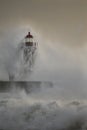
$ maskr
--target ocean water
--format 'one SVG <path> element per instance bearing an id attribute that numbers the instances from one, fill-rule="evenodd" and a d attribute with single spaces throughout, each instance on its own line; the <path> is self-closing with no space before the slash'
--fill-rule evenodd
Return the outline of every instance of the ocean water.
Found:
<path id="1" fill-rule="evenodd" d="M 0 81 L 0 130 L 86 130 L 87 128 L 87 104 L 84 102 L 77 100 L 73 100 L 75 99 L 68 101 L 63 99 L 59 96 L 60 90 L 57 91 L 58 85 L 57 87 L 58 84 L 55 85 L 55 83 L 49 82 L 11 82 L 7 81 L 7 82 L 2 81 L 1 83 Z M 61 92 L 60 96 L 62 94 Z"/>

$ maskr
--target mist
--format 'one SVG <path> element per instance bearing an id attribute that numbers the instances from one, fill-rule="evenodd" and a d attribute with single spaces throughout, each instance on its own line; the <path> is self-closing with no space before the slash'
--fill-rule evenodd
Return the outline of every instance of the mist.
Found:
<path id="1" fill-rule="evenodd" d="M 86 94 L 87 88 L 86 90 L 87 78 L 87 63 L 86 59 L 87 55 L 86 32 L 86 14 L 87 10 L 86 6 L 87 4 L 85 0 L 83 2 L 81 1 L 68 1 L 70 0 L 62 1 L 58 0 L 52 1 L 46 0 L 48 1 L 42 1 L 38 0 L 37 2 L 35 1 L 20 1 L 22 2 L 16 1 L 11 1 L 9 0 L 8 2 L 2 1 L 0 5 L 1 6 L 0 11 L 1 18 L 0 29 L 0 79 L 6 81 L 4 80 L 9 81 L 9 73 L 14 73 L 16 78 L 15 77 L 15 81 L 43 81 L 56 82 L 60 84 L 61 81 L 62 85 L 58 85 L 58 88 L 61 88 L 60 86 L 62 86 L 62 92 L 60 92 L 61 95 L 60 100 L 62 97 L 64 92 L 64 98 L 66 97 L 67 101 L 70 97 L 71 94 L 72 96 L 72 100 L 75 96 L 75 99 L 80 100 L 78 99 L 86 100 Z M 19 55 L 18 48 L 21 43 L 22 39 L 24 38 L 28 31 L 29 31 L 33 34 L 35 39 L 38 43 L 37 53 L 37 57 L 36 57 L 32 72 L 21 73 L 20 69 L 21 70 L 23 70 L 23 67 L 20 61 L 20 57 Z M 54 88 L 54 93 L 56 92 L 56 88 Z"/>
<path id="2" fill-rule="evenodd" d="M 87 35 L 87 1 L 85 0 L 30 0 L 21 0 L 17 1 L 9 0 L 0 0 L 0 81 L 0 129 L 5 130 L 54 130 L 74 130 L 72 129 L 86 130 L 87 128 L 87 91 Z M 34 37 L 34 41 L 38 43 L 37 53 L 34 64 L 31 71 L 28 71 L 27 67 L 25 73 L 24 69 L 25 69 L 22 61 L 21 60 L 21 52 L 19 48 L 21 44 L 23 39 L 29 31 Z M 14 81 L 9 80 L 9 75 L 14 75 Z"/>

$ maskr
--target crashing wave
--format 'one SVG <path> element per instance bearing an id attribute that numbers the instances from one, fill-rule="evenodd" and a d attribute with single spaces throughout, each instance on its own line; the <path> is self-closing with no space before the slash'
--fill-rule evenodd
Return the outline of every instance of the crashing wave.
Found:
<path id="1" fill-rule="evenodd" d="M 37 43 L 33 41 L 33 37 L 30 33 L 29 31 L 28 35 L 26 35 L 22 42 L 19 44 L 17 48 L 13 58 L 10 60 L 12 60 L 9 66 L 10 66 L 8 70 L 9 79 L 10 81 L 15 80 L 20 80 L 22 76 L 29 72 L 30 72 L 34 69 L 33 68 L 35 62 L 36 56 L 37 52 L 36 54 L 37 47 Z"/>

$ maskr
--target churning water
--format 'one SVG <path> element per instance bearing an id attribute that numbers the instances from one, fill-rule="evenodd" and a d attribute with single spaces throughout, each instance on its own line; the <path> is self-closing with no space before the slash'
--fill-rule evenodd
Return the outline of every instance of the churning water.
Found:
<path id="1" fill-rule="evenodd" d="M 58 86 L 55 86 L 55 84 L 50 82 L 0 82 L 0 130 L 86 130 L 87 128 L 87 106 L 86 104 L 79 101 L 66 102 L 60 101 L 60 98 L 57 99 L 57 93 L 54 93 L 54 90 L 57 91 Z M 53 91 L 54 95 L 52 93 Z"/>

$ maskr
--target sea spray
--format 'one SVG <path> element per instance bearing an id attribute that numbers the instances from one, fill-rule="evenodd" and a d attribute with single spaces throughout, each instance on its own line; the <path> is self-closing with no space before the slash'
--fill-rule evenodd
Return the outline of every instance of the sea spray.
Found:
<path id="1" fill-rule="evenodd" d="M 36 50 L 36 46 L 28 47 L 27 48 L 23 42 L 21 42 L 17 47 L 17 49 L 16 47 L 13 55 L 12 53 L 12 56 L 9 60 L 8 64 L 5 65 L 7 65 L 6 68 L 8 73 L 9 79 L 10 81 L 17 80 L 21 80 L 21 78 L 25 75 L 27 74 L 25 73 L 30 73 L 32 72 L 35 61 L 36 55 L 37 55 Z"/>

